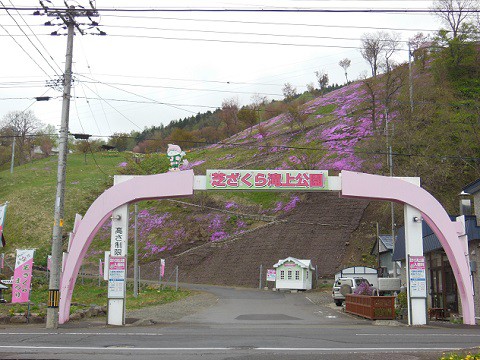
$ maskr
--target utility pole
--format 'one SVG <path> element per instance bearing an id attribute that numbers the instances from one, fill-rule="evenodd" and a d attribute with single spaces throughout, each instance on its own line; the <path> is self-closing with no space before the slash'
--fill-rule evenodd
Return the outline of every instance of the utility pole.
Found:
<path id="1" fill-rule="evenodd" d="M 59 142 L 58 166 L 57 171 L 57 184 L 54 214 L 54 221 L 52 243 L 52 263 L 49 284 L 48 303 L 46 324 L 46 328 L 58 328 L 59 312 L 60 284 L 63 244 L 62 240 L 64 221 L 64 213 L 65 191 L 67 158 L 68 148 L 68 136 L 72 75 L 73 46 L 74 31 L 76 27 L 82 35 L 83 33 L 76 22 L 74 17 L 83 16 L 98 16 L 97 10 L 84 10 L 83 8 L 78 10 L 73 6 L 69 6 L 67 10 L 55 10 L 51 11 L 40 1 L 46 14 L 61 19 L 67 27 L 67 44 L 65 70 L 63 81 L 63 98 Z"/>
<path id="2" fill-rule="evenodd" d="M 392 147 L 390 143 L 390 139 L 389 134 L 390 129 L 389 128 L 388 109 L 385 109 L 385 129 L 387 148 L 388 152 L 387 157 L 387 163 L 389 167 L 389 173 L 390 177 L 393 177 L 393 160 Z M 394 205 L 393 201 L 390 203 L 391 211 L 391 233 L 392 239 L 393 249 L 395 249 L 395 224 Z M 395 261 L 393 267 L 393 277 L 396 278 L 397 276 L 397 271 Z M 392 137 L 394 128 L 392 123 Z"/>
<path id="3" fill-rule="evenodd" d="M 14 134 L 13 138 L 12 147 L 12 153 L 11 162 L 10 173 L 13 173 L 14 169 L 14 165 L 15 151 L 15 145 L 16 137 Z"/>
<path id="4" fill-rule="evenodd" d="M 412 115 L 413 113 L 414 108 L 413 97 L 413 83 L 412 64 L 411 56 L 412 56 L 410 44 L 409 42 L 408 46 L 408 50 L 409 68 L 409 90 L 410 108 Z"/>

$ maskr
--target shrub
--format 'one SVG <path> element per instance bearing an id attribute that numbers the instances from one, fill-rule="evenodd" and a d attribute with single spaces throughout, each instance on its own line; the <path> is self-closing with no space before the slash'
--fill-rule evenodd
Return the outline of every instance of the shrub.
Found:
<path id="1" fill-rule="evenodd" d="M 363 295 L 372 296 L 373 291 L 373 287 L 371 286 L 366 282 L 363 282 L 359 285 L 358 285 L 354 292 L 354 294 L 359 295 Z"/>

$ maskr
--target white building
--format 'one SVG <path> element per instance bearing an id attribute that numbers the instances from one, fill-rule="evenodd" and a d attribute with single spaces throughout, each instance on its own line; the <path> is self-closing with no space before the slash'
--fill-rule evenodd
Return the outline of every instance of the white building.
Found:
<path id="1" fill-rule="evenodd" d="M 300 260 L 289 256 L 288 258 L 281 260 L 272 266 L 276 269 L 276 283 L 275 287 L 278 289 L 307 290 L 312 289 L 313 271 L 314 269 L 311 263 L 311 260 Z"/>

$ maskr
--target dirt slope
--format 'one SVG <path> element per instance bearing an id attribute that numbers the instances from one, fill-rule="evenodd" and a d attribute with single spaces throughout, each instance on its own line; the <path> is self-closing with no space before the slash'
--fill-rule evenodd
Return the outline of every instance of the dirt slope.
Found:
<path id="1" fill-rule="evenodd" d="M 275 222 L 231 240 L 219 243 L 209 243 L 191 250 L 166 257 L 166 275 L 170 274 L 177 264 L 179 267 L 179 281 L 184 282 L 257 287 L 259 283 L 259 269 L 262 264 L 264 278 L 267 269 L 272 267 L 278 260 L 290 256 L 302 259 L 311 259 L 314 266 L 318 266 L 318 277 L 330 277 L 338 270 L 346 253 L 351 234 L 356 229 L 369 202 L 365 201 L 340 198 L 337 193 L 325 192 L 307 194 L 296 208 Z M 158 262 L 142 266 L 142 278 L 158 279 Z"/>

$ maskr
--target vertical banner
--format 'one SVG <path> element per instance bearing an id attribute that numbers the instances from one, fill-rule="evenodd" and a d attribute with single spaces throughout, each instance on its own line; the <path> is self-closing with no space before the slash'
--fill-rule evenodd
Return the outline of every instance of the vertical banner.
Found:
<path id="1" fill-rule="evenodd" d="M 5 239 L 3 233 L 4 225 L 5 221 L 6 213 L 8 202 L 4 203 L 6 204 L 0 205 L 0 247 L 5 247 L 6 243 L 5 244 Z"/>
<path id="2" fill-rule="evenodd" d="M 162 279 L 164 277 L 165 269 L 165 259 L 161 259 L 160 268 L 160 275 Z"/>
<path id="3" fill-rule="evenodd" d="M 12 288 L 12 303 L 21 303 L 28 302 L 29 298 L 31 283 L 33 264 L 33 260 L 34 250 L 16 250 L 16 260 L 14 272 L 14 276 Z"/>

